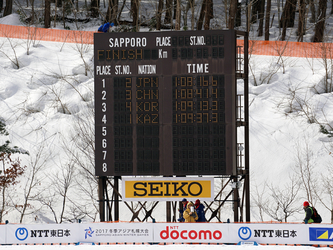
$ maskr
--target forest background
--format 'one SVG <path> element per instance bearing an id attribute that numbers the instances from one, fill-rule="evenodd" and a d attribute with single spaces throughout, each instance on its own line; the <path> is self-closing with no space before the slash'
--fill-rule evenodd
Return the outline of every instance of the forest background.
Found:
<path id="1" fill-rule="evenodd" d="M 112 22 L 116 25 L 109 32 L 119 32 L 218 29 L 235 29 L 249 32 L 250 41 L 261 40 L 286 41 L 285 47 L 275 46 L 278 57 L 265 57 L 249 54 L 251 129 L 251 212 L 253 221 L 302 221 L 302 202 L 307 199 L 322 212 L 325 222 L 333 222 L 333 176 L 332 159 L 333 137 L 332 96 L 333 89 L 332 72 L 333 54 L 329 45 L 332 35 L 332 8 L 327 0 L 248 1 L 178 0 L 155 1 L 125 0 L 95 1 L 47 0 L 43 1 L 29 0 L 24 1 L 0 0 L 0 23 L 32 27 L 40 27 L 56 29 L 96 31 L 99 26 L 107 22 Z M 2 62 L 1 107 L 0 145 L 1 159 L 4 173 L 1 177 L 1 199 L 0 222 L 51 222 L 56 223 L 99 220 L 98 192 L 98 180 L 94 175 L 93 46 L 85 44 L 46 43 L 29 38 L 22 40 L 13 39 L 2 33 L 0 49 Z M 321 43 L 317 58 L 291 58 L 284 55 L 284 51 L 290 41 Z M 218 220 L 225 221 L 232 216 L 232 206 L 226 203 L 219 212 Z M 126 206 L 135 210 L 140 204 L 130 203 L 123 207 L 121 220 L 130 220 L 132 213 Z M 158 204 L 154 218 L 162 222 L 165 217 L 165 208 Z M 146 203 L 138 215 L 142 218 L 157 204 Z M 222 178 L 216 185 L 217 190 L 226 184 Z M 38 72 L 30 70 L 37 67 Z"/>

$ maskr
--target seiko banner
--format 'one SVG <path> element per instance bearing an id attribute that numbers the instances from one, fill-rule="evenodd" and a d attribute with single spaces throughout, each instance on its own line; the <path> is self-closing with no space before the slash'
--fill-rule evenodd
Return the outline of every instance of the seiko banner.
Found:
<path id="1" fill-rule="evenodd" d="M 123 201 L 180 201 L 184 198 L 195 201 L 197 199 L 204 201 L 214 201 L 214 178 L 211 177 L 207 178 L 192 178 L 163 177 L 159 178 L 122 178 L 122 197 Z"/>

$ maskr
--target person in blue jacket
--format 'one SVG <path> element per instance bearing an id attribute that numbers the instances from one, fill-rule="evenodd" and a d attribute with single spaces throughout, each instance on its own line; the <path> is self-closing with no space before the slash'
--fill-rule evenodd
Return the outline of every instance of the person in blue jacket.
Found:
<path id="1" fill-rule="evenodd" d="M 114 26 L 114 23 L 111 23 L 111 24 L 108 22 L 102 25 L 98 28 L 98 31 L 101 32 L 107 33 L 109 30 L 109 28 Z"/>
<path id="2" fill-rule="evenodd" d="M 198 198 L 195 202 L 195 206 L 196 212 L 198 216 L 198 218 L 196 222 L 206 222 L 204 207 L 203 203 L 202 205 L 199 199 Z"/>

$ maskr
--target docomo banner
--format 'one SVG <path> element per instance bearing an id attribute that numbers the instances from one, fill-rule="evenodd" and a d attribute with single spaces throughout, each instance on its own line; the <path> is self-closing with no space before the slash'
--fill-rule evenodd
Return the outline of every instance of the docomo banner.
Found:
<path id="1" fill-rule="evenodd" d="M 191 178 L 163 177 L 160 178 L 122 178 L 122 197 L 123 201 L 179 201 L 185 198 L 194 200 L 199 199 L 203 201 L 214 201 L 214 177 L 196 178 Z"/>
<path id="2" fill-rule="evenodd" d="M 228 242 L 228 224 L 204 223 L 155 223 L 154 226 L 154 242 L 178 242 L 201 243 L 224 243 Z"/>

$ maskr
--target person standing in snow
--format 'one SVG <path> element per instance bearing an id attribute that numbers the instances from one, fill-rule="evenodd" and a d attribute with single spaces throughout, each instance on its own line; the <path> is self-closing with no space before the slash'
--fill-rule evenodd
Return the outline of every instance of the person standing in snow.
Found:
<path id="1" fill-rule="evenodd" d="M 194 204 L 196 212 L 198 216 L 197 222 L 206 222 L 204 207 L 203 203 L 202 205 L 199 199 L 197 199 Z"/>
<path id="2" fill-rule="evenodd" d="M 185 220 L 185 222 L 196 222 L 196 221 L 198 218 L 198 216 L 195 210 L 194 205 L 192 202 L 189 202 L 187 205 L 187 207 L 183 214 L 183 216 Z"/>
<path id="3" fill-rule="evenodd" d="M 178 221 L 180 222 L 184 222 L 185 220 L 183 216 L 183 212 L 184 212 L 188 203 L 187 199 L 185 198 L 183 198 L 182 201 L 182 209 L 178 209 L 180 217 L 179 215 L 179 217 Z"/>
<path id="4" fill-rule="evenodd" d="M 322 220 L 320 215 L 317 212 L 315 208 L 311 207 L 308 201 L 305 201 L 303 204 L 303 208 L 306 214 L 305 217 L 305 219 L 303 220 L 305 224 L 317 223 L 321 223 Z"/>

